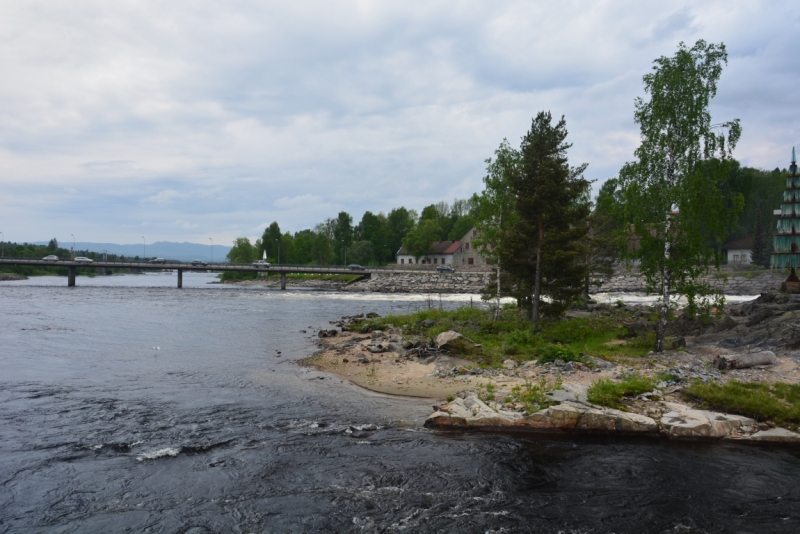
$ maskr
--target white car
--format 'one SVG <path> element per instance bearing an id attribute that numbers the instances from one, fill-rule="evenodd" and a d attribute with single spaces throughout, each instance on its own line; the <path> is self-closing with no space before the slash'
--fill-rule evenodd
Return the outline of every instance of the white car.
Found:
<path id="1" fill-rule="evenodd" d="M 87 263 L 91 263 L 95 261 L 91 259 L 86 257 L 76 257 L 72 260 L 76 262 Z"/>
<path id="2" fill-rule="evenodd" d="M 252 262 L 252 266 L 259 267 L 268 268 L 272 265 L 264 260 L 256 260 Z"/>
<path id="3" fill-rule="evenodd" d="M 45 257 L 42 259 L 45 261 L 58 261 L 59 259 L 59 257 L 55 255 L 49 255 Z"/>

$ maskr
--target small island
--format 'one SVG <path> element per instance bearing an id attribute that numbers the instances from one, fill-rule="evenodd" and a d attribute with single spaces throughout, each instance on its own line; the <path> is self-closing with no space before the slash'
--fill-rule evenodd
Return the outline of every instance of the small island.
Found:
<path id="1" fill-rule="evenodd" d="M 695 440 L 728 439 L 751 443 L 800 443 L 800 366 L 792 345 L 800 297 L 783 293 L 766 293 L 754 301 L 729 307 L 716 316 L 691 318 L 680 310 L 675 313 L 666 338 L 668 349 L 658 354 L 651 352 L 659 310 L 643 305 L 608 304 L 590 305 L 588 310 L 570 310 L 563 319 L 546 322 L 536 334 L 514 306 L 507 306 L 494 316 L 491 310 L 464 307 L 453 311 L 428 310 L 409 315 L 382 317 L 363 315 L 342 318 L 334 328 L 318 332 L 320 351 L 304 362 L 371 390 L 389 394 L 434 398 L 438 400 L 424 426 L 434 429 L 536 433 L 633 435 Z"/>

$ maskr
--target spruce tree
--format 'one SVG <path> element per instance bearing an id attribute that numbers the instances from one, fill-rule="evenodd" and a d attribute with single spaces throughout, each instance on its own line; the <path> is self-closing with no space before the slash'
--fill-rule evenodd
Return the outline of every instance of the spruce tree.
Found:
<path id="1" fill-rule="evenodd" d="M 533 119 L 531 129 L 523 139 L 519 152 L 521 165 L 507 176 L 514 204 L 512 224 L 500 229 L 501 237 L 497 252 L 503 269 L 508 275 L 514 288 L 513 293 L 528 310 L 534 329 L 538 328 L 540 311 L 550 314 L 558 314 L 581 293 L 586 275 L 586 267 L 582 260 L 585 253 L 583 243 L 587 229 L 585 220 L 589 213 L 588 201 L 583 200 L 590 183 L 582 177 L 587 164 L 574 168 L 569 167 L 566 151 L 572 146 L 564 141 L 568 134 L 564 117 L 554 126 L 550 112 L 541 112 Z M 548 302 L 543 306 L 542 296 L 548 296 Z"/>

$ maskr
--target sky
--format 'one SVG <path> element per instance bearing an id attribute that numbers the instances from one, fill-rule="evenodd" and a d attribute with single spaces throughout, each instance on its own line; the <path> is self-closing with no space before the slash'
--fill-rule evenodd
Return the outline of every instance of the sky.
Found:
<path id="1" fill-rule="evenodd" d="M 0 230 L 7 241 L 71 240 L 122 243 L 165 241 L 230 244 L 238 236 L 256 238 L 271 221 L 294 233 L 345 210 L 358 222 L 365 211 L 386 212 L 400 206 L 419 210 L 432 203 L 466 197 L 483 189 L 486 162 L 505 137 L 516 147 L 539 110 L 566 117 L 571 164 L 589 163 L 586 177 L 595 181 L 595 189 L 632 158 L 640 136 L 633 120 L 634 98 L 643 96 L 642 79 L 657 57 L 674 55 L 679 42 L 724 42 L 730 55 L 710 110 L 714 123 L 740 118 L 744 133 L 734 155 L 745 165 L 768 169 L 788 167 L 792 145 L 800 145 L 800 47 L 800 3 L 785 1 L 489 1 L 205 1 L 40 1 L 0 2 Z"/>

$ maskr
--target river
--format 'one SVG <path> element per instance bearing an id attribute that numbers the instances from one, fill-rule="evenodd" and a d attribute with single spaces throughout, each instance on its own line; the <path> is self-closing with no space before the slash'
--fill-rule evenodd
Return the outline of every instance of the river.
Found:
<path id="1" fill-rule="evenodd" d="M 295 363 L 312 352 L 314 330 L 343 315 L 374 311 L 381 314 L 410 311 L 427 305 L 427 296 L 355 294 L 210 285 L 209 273 L 184 273 L 184 290 L 175 289 L 175 275 L 160 274 L 78 278 L 78 287 L 67 288 L 65 278 L 49 277 L 0 284 L 0 532 L 153 532 L 198 534 L 216 532 L 549 532 L 579 533 L 796 532 L 800 529 L 800 450 L 725 444 L 675 444 L 657 440 L 579 439 L 440 433 L 422 429 L 424 418 L 431 413 L 431 400 L 390 397 L 371 393 Z M 445 307 L 468 304 L 468 296 L 442 299 Z"/>

